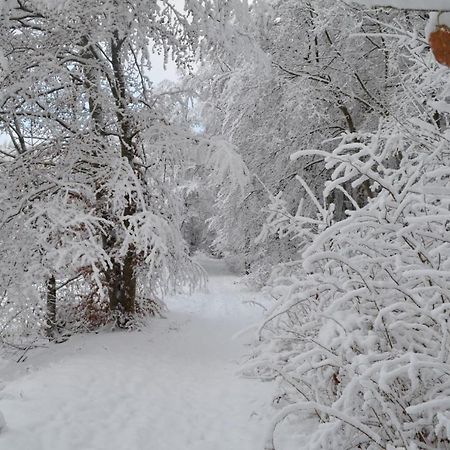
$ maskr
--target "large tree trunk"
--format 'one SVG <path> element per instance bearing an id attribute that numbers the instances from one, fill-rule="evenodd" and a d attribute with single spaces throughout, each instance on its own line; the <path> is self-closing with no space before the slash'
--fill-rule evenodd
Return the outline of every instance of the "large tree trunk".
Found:
<path id="1" fill-rule="evenodd" d="M 114 261 L 111 268 L 107 273 L 108 294 L 109 298 L 110 309 L 114 316 L 117 326 L 121 328 L 126 328 L 130 326 L 136 310 L 135 304 L 136 294 L 136 278 L 135 273 L 136 265 L 134 252 L 129 250 L 122 263 Z"/>
<path id="2" fill-rule="evenodd" d="M 103 248 L 111 257 L 112 262 L 111 266 L 104 274 L 106 284 L 108 288 L 108 297 L 110 310 L 115 318 L 117 326 L 123 328 L 129 327 L 136 309 L 136 278 L 135 274 L 137 261 L 134 246 L 130 245 L 124 258 L 119 258 L 114 255 L 119 244 L 112 228 L 103 235 Z M 124 70 L 121 58 L 121 52 L 124 41 L 120 39 L 117 31 L 111 43 L 111 62 L 114 76 L 110 78 L 111 93 L 116 105 L 116 116 L 121 155 L 126 158 L 131 165 L 134 154 L 131 127 L 126 114 L 127 106 L 127 94 Z M 97 93 L 95 88 L 98 84 L 98 74 L 96 69 L 89 69 L 86 74 L 91 85 L 92 95 L 89 100 L 89 108 L 94 124 L 94 128 L 99 137 L 103 138 L 103 112 L 95 97 Z M 128 198 L 128 205 L 123 213 L 124 217 L 131 217 L 137 210 L 132 198 Z M 96 59 L 95 51 L 91 50 L 85 54 L 88 59 Z M 114 218 L 109 216 L 107 209 L 103 214 L 104 218 L 114 222 Z M 98 204 L 102 203 L 102 196 L 106 194 L 98 190 Z M 125 227 L 129 226 L 129 222 L 125 220 Z"/>
<path id="3" fill-rule="evenodd" d="M 124 44 L 124 40 L 119 37 L 119 33 L 115 31 L 114 38 L 111 43 L 111 61 L 114 77 L 114 82 L 111 90 L 116 104 L 116 115 L 119 133 L 121 156 L 127 159 L 132 167 L 135 154 L 133 139 L 132 127 L 126 113 L 129 99 L 127 93 L 124 70 L 121 57 L 122 48 Z M 137 260 L 134 246 L 131 244 L 128 248 L 127 252 L 119 268 L 114 269 L 114 276 L 118 277 L 111 283 L 116 292 L 110 292 L 111 310 L 117 312 L 119 319 L 118 326 L 128 326 L 130 319 L 134 314 L 136 310 L 136 273 Z M 136 212 L 136 207 L 135 200 L 131 197 L 127 198 L 128 204 L 124 211 L 124 217 L 132 217 Z M 124 224 L 127 229 L 130 226 L 129 221 L 125 219 Z"/>
<path id="4" fill-rule="evenodd" d="M 56 327 L 56 280 L 54 276 L 51 276 L 47 281 L 47 300 L 46 323 L 47 326 L 46 331 L 47 337 L 50 339 L 54 339 L 55 335 Z"/>
<path id="5" fill-rule="evenodd" d="M 129 315 L 133 315 L 136 311 L 136 262 L 134 248 L 130 248 L 127 253 L 124 260 L 122 271 L 123 295 L 121 304 L 123 308 L 125 313 Z"/>

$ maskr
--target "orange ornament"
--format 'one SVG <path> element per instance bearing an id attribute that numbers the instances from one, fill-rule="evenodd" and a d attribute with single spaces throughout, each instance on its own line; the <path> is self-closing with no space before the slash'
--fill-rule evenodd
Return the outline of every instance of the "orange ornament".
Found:
<path id="1" fill-rule="evenodd" d="M 439 63 L 450 67 L 450 28 L 445 25 L 439 25 L 434 32 L 431 33 L 429 37 L 429 42 L 433 53 L 436 59 Z"/>

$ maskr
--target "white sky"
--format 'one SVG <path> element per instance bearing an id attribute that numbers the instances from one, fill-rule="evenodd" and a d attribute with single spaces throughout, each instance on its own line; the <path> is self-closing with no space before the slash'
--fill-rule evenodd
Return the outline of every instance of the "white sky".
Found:
<path id="1" fill-rule="evenodd" d="M 176 65 L 170 60 L 166 66 L 166 69 L 164 69 L 164 63 L 163 56 L 155 54 L 152 57 L 152 69 L 149 75 L 151 80 L 156 84 L 160 83 L 162 81 L 166 80 L 175 81 L 179 78 Z"/>
<path id="2" fill-rule="evenodd" d="M 157 84 L 165 80 L 176 81 L 179 77 L 177 73 L 177 69 L 175 64 L 170 60 L 166 66 L 166 69 L 164 69 L 163 57 L 159 55 L 154 54 L 152 58 L 152 69 L 150 73 L 150 77 L 153 82 Z M 184 12 L 184 8 L 185 0 L 171 0 L 171 2 L 180 12 Z"/>

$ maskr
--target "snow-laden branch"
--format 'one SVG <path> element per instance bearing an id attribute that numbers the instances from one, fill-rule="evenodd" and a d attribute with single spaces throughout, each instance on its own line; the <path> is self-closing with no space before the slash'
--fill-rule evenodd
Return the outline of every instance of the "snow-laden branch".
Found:
<path id="1" fill-rule="evenodd" d="M 448 0 L 351 0 L 364 6 L 377 7 L 389 7 L 401 9 L 412 10 L 437 11 L 450 11 L 450 6 Z"/>

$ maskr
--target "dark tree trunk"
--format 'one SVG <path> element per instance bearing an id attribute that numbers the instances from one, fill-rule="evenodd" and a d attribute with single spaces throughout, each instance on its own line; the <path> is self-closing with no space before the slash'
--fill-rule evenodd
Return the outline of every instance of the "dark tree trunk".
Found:
<path id="1" fill-rule="evenodd" d="M 123 295 L 121 304 L 124 311 L 127 315 L 133 315 L 136 311 L 136 276 L 135 272 L 136 268 L 136 260 L 135 255 L 134 248 L 130 248 L 127 253 L 124 260 L 122 272 L 123 288 Z"/>
<path id="2" fill-rule="evenodd" d="M 120 311 L 121 295 L 122 288 L 121 286 L 122 270 L 121 265 L 117 261 L 113 261 L 112 266 L 106 273 L 107 279 L 106 281 L 108 288 L 109 304 L 111 312 Z"/>
<path id="3" fill-rule="evenodd" d="M 56 326 L 56 280 L 54 276 L 51 276 L 47 281 L 47 300 L 46 323 L 47 327 L 46 332 L 48 338 L 52 340 L 55 336 Z"/>
<path id="4" fill-rule="evenodd" d="M 111 268 L 106 274 L 107 278 L 109 302 L 111 311 L 115 317 L 116 325 L 121 328 L 128 328 L 131 324 L 133 316 L 136 311 L 136 278 L 135 274 L 136 264 L 134 251 L 131 248 L 127 253 L 122 263 L 114 261 Z"/>
<path id="5" fill-rule="evenodd" d="M 132 167 L 135 150 L 133 139 L 132 127 L 126 113 L 128 102 L 128 98 L 123 64 L 121 58 L 121 52 L 124 44 L 124 40 L 119 38 L 119 33 L 115 31 L 113 40 L 111 43 L 111 61 L 114 77 L 114 82 L 112 86 L 112 94 L 115 100 L 116 106 L 116 115 L 118 126 L 120 132 L 119 136 L 121 151 L 121 156 L 127 159 Z M 119 318 L 118 325 L 127 327 L 131 318 L 134 314 L 136 310 L 136 274 L 137 260 L 134 246 L 130 245 L 120 267 L 114 269 L 114 276 L 117 277 L 112 284 L 116 292 L 110 292 L 111 306 L 112 311 L 117 312 Z M 130 196 L 127 200 L 128 204 L 124 212 L 124 217 L 132 217 L 136 212 L 136 205 L 134 197 Z M 129 221 L 125 219 L 124 224 L 127 229 L 130 226 Z"/>
<path id="6" fill-rule="evenodd" d="M 108 297 L 110 310 L 114 317 L 118 327 L 125 328 L 129 327 L 136 309 L 136 270 L 137 260 L 134 246 L 130 245 L 124 258 L 120 258 L 114 255 L 120 244 L 112 226 L 103 237 L 103 248 L 111 257 L 112 262 L 111 266 L 104 274 L 106 284 L 108 288 Z M 116 117 L 121 156 L 125 157 L 132 166 L 134 152 L 131 125 L 127 116 L 128 100 L 125 74 L 121 54 L 125 40 L 119 38 L 119 33 L 115 31 L 111 46 L 111 57 L 112 75 L 109 79 L 109 84 L 116 108 L 115 113 Z M 89 100 L 89 107 L 96 131 L 100 139 L 103 137 L 103 112 L 96 100 L 97 73 L 95 69 L 90 69 L 86 75 L 92 88 L 92 96 Z M 131 217 L 136 211 L 135 199 L 127 197 L 128 205 L 123 212 L 124 217 Z M 86 56 L 90 59 L 96 59 L 95 51 L 91 50 Z M 104 218 L 114 221 L 107 209 L 103 213 Z M 103 203 L 102 196 L 106 194 L 98 191 L 98 204 Z M 129 221 L 125 220 L 124 224 L 127 229 L 129 226 Z"/>

